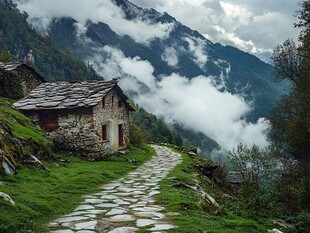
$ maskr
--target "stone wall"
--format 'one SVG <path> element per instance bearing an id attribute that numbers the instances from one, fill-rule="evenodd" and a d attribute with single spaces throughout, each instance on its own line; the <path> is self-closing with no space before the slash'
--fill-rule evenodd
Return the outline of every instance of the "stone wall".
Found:
<path id="1" fill-rule="evenodd" d="M 13 71 L 20 77 L 21 81 L 21 86 L 23 91 L 23 95 L 26 96 L 33 90 L 42 83 L 42 79 L 43 79 L 40 75 L 33 70 L 34 71 L 30 70 L 33 68 L 27 67 L 26 65 L 22 65 L 18 67 L 17 68 L 17 69 Z"/>
<path id="2" fill-rule="evenodd" d="M 123 125 L 124 141 L 124 147 L 129 143 L 129 112 L 126 107 L 124 102 L 122 102 L 115 90 L 111 90 L 104 98 L 104 108 L 102 104 L 102 100 L 97 106 L 95 106 L 93 110 L 94 114 L 94 126 L 96 131 L 98 135 L 102 136 L 102 125 L 107 125 L 108 133 L 108 140 L 106 141 L 109 145 L 110 154 L 119 150 L 119 136 L 118 127 L 121 123 Z M 119 106 L 119 101 L 121 101 L 121 106 Z M 100 148 L 100 143 L 99 146 Z"/>
<path id="3" fill-rule="evenodd" d="M 129 143 L 129 112 L 122 101 L 119 108 L 119 102 L 120 100 L 116 92 L 113 90 L 105 96 L 104 101 L 105 103 L 103 108 L 102 101 L 99 104 L 93 108 L 84 108 L 73 110 L 66 110 L 50 111 L 47 113 L 46 111 L 27 113 L 30 118 L 39 125 L 41 123 L 39 115 L 47 115 L 51 116 L 56 114 L 58 118 L 58 128 L 46 132 L 65 147 L 86 155 L 90 158 L 95 160 L 108 154 L 116 152 L 120 149 L 119 144 L 119 133 L 118 128 L 121 123 L 123 125 L 124 141 L 124 147 Z M 102 125 L 107 125 L 107 130 L 108 136 L 107 140 L 102 140 Z M 41 124 L 41 129 L 44 128 Z"/>

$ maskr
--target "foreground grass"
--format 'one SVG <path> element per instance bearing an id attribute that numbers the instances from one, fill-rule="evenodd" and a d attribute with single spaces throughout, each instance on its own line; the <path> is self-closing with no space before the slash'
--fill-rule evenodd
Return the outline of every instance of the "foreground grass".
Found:
<path id="1" fill-rule="evenodd" d="M 23 166 L 19 167 L 18 174 L 14 176 L 0 176 L 0 191 L 8 194 L 16 203 L 15 207 L 0 199 L 0 232 L 11 233 L 35 232 L 36 233 L 45 232 L 48 230 L 45 225 L 47 222 L 73 210 L 82 200 L 82 195 L 86 194 L 90 194 L 99 190 L 98 186 L 102 184 L 107 183 L 122 176 L 150 158 L 154 152 L 153 148 L 147 147 L 143 150 L 134 149 L 132 153 L 126 156 L 112 157 L 105 161 L 97 162 L 90 162 L 85 159 L 66 154 L 58 155 L 70 160 L 70 163 L 56 163 L 46 162 L 50 170 L 49 172 L 35 169 L 36 168 Z M 137 160 L 137 163 L 129 163 L 127 158 L 133 158 Z"/>
<path id="2" fill-rule="evenodd" d="M 226 209 L 222 209 L 221 214 L 216 215 L 210 211 L 206 211 L 202 207 L 201 199 L 194 190 L 187 188 L 175 187 L 174 184 L 183 183 L 190 185 L 194 185 L 194 180 L 199 178 L 192 173 L 194 173 L 193 160 L 188 156 L 182 153 L 183 163 L 179 165 L 169 174 L 167 178 L 160 183 L 161 193 L 157 195 L 157 198 L 160 203 L 166 207 L 166 211 L 171 212 L 177 212 L 181 215 L 171 217 L 171 221 L 180 227 L 168 232 L 175 232 L 179 233 L 184 232 L 193 233 L 197 232 L 220 233 L 263 232 L 267 232 L 267 229 L 272 229 L 271 221 L 267 219 L 255 220 L 248 219 L 236 216 Z M 209 187 L 209 191 L 213 188 Z"/>

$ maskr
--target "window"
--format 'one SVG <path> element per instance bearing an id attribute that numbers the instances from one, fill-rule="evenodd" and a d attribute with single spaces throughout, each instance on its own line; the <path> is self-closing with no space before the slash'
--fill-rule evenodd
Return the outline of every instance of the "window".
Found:
<path id="1" fill-rule="evenodd" d="M 55 130 L 59 128 L 58 117 L 59 116 L 55 113 L 51 112 L 47 112 L 39 114 L 39 124 L 42 129 L 48 132 L 54 131 Z"/>
<path id="2" fill-rule="evenodd" d="M 107 139 L 108 141 L 108 129 L 107 125 L 102 125 L 102 140 L 106 141 Z"/>
<path id="3" fill-rule="evenodd" d="M 118 102 L 118 107 L 122 107 L 122 101 L 120 99 Z"/>
<path id="4" fill-rule="evenodd" d="M 102 101 L 102 108 L 105 108 L 105 98 L 103 96 Z"/>

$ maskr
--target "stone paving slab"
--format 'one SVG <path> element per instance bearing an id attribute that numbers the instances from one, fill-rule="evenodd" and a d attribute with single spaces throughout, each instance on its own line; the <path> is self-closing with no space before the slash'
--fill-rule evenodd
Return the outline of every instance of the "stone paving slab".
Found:
<path id="1" fill-rule="evenodd" d="M 88 195 L 83 196 L 85 199 L 74 211 L 63 216 L 50 223 L 51 233 L 101 233 L 105 232 L 110 233 L 133 233 L 141 229 L 152 232 L 164 232 L 177 227 L 168 222 L 165 218 L 164 207 L 157 205 L 154 196 L 161 192 L 158 183 L 178 164 L 182 162 L 180 155 L 165 147 L 157 146 L 153 146 L 156 152 L 152 159 L 142 165 L 134 171 L 130 172 L 124 177 L 110 183 L 101 186 L 102 191 Z M 179 213 L 167 213 L 167 215 L 176 215 Z"/>

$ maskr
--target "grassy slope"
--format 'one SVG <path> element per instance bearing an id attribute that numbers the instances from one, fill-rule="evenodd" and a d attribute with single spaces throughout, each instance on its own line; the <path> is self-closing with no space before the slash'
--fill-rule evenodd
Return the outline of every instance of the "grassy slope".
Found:
<path id="1" fill-rule="evenodd" d="M 0 97 L 0 120 L 10 127 L 14 136 L 17 137 L 21 137 L 25 139 L 31 139 L 40 144 L 46 145 L 48 146 L 52 145 L 52 143 L 51 139 L 47 137 L 47 135 L 36 126 L 33 124 L 31 122 L 27 117 L 18 111 L 13 109 L 11 107 L 14 101 L 6 98 Z"/>
<path id="2" fill-rule="evenodd" d="M 90 194 L 99 190 L 98 186 L 120 177 L 150 158 L 154 151 L 150 148 L 146 148 L 144 151 L 140 150 L 135 150 L 129 155 L 117 157 L 112 157 L 105 161 L 97 162 L 90 162 L 84 159 L 64 154 L 60 156 L 70 159 L 71 163 L 58 163 L 46 162 L 51 172 L 38 170 L 32 167 L 20 166 L 18 174 L 14 176 L 0 176 L 0 181 L 5 184 L 0 186 L 0 191 L 7 193 L 17 203 L 14 207 L 5 202 L 0 199 L 0 232 L 13 233 L 35 232 L 36 233 L 46 231 L 44 224 L 55 218 L 71 211 L 77 206 L 82 199 L 82 194 Z M 138 163 L 128 163 L 128 157 L 137 159 Z"/>
<path id="3" fill-rule="evenodd" d="M 176 183 L 185 183 L 190 185 L 194 185 L 194 180 L 199 178 L 194 175 L 193 160 L 188 156 L 183 154 L 183 163 L 179 165 L 169 174 L 167 178 L 160 183 L 161 189 L 161 193 L 157 195 L 158 201 L 166 207 L 166 211 L 178 212 L 182 215 L 171 217 L 171 220 L 180 227 L 168 232 L 175 232 L 179 233 L 184 232 L 192 233 L 199 232 L 229 233 L 242 232 L 248 233 L 249 232 L 267 232 L 267 229 L 272 229 L 271 221 L 266 219 L 256 220 L 247 219 L 236 216 L 226 209 L 223 208 L 220 215 L 216 215 L 203 209 L 201 204 L 201 200 L 194 190 L 187 188 L 180 188 L 171 186 Z M 212 189 L 210 186 L 208 192 L 212 194 Z"/>

